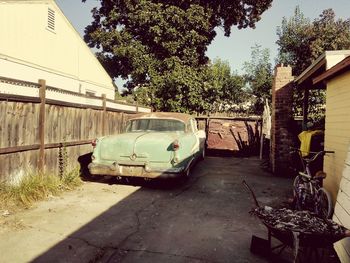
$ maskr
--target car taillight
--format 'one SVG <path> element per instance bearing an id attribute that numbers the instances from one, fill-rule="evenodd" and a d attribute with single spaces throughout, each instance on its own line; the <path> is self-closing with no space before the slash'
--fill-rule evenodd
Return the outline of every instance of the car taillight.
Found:
<path id="1" fill-rule="evenodd" d="M 97 144 L 97 139 L 93 139 L 91 142 L 92 147 L 94 147 L 95 148 Z"/>
<path id="2" fill-rule="evenodd" d="M 173 143 L 173 150 L 176 151 L 178 150 L 180 146 L 178 140 L 175 140 Z"/>

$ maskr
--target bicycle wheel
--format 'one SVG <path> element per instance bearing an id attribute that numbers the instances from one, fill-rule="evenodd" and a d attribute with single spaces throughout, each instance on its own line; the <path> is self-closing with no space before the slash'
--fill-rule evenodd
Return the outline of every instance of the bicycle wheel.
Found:
<path id="1" fill-rule="evenodd" d="M 293 183 L 293 208 L 297 210 L 303 210 L 303 204 L 302 206 L 303 198 L 300 184 L 302 184 L 303 183 L 300 177 L 300 176 L 297 175 L 294 180 Z"/>
<path id="2" fill-rule="evenodd" d="M 293 185 L 293 194 L 294 198 L 296 197 L 297 193 L 297 189 L 300 183 L 300 177 L 298 175 L 294 178 Z"/>
<path id="3" fill-rule="evenodd" d="M 333 211 L 332 206 L 332 202 L 331 197 L 328 191 L 323 188 L 320 188 L 317 192 L 315 207 L 316 212 L 320 217 L 325 218 L 327 219 L 331 217 Z"/>

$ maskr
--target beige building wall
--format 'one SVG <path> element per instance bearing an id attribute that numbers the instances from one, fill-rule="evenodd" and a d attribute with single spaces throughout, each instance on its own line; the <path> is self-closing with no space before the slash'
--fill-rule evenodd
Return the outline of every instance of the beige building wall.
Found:
<path id="1" fill-rule="evenodd" d="M 327 83 L 326 102 L 325 142 L 325 150 L 334 150 L 335 154 L 327 154 L 324 158 L 324 168 L 327 173 L 327 177 L 325 180 L 325 187 L 331 192 L 333 200 L 335 201 L 344 167 L 344 163 L 347 156 L 347 153 L 350 141 L 350 72 L 348 72 L 332 79 Z"/>
<path id="2" fill-rule="evenodd" d="M 3 65 L 1 69 L 0 75 L 4 77 L 11 77 L 31 81 L 37 81 L 37 79 L 29 80 L 28 67 L 35 71 L 46 72 L 49 74 L 56 74 L 56 77 L 48 77 L 47 84 L 61 88 L 84 93 L 86 90 L 91 91 L 96 91 L 96 95 L 106 94 L 108 98 L 114 99 L 114 88 L 112 80 L 73 27 L 53 0 L 32 0 L 24 1 L 13 0 L 11 1 L 0 1 L 0 33 L 1 37 L 0 46 L 0 61 Z M 61 81 L 61 86 L 57 79 L 57 75 L 62 76 Z M 6 72 L 6 68 L 13 69 Z M 23 71 L 22 78 L 21 77 L 21 71 Z M 49 20 L 49 12 L 51 17 Z M 33 75 L 37 76 L 37 72 Z M 45 79 L 45 75 L 41 77 Z"/>
<path id="3" fill-rule="evenodd" d="M 350 229 L 350 149 L 350 70 L 328 81 L 327 86 L 326 109 L 325 140 L 325 150 L 334 150 L 335 154 L 329 154 L 324 157 L 324 169 L 328 175 L 325 181 L 324 187 L 330 191 L 335 205 L 333 220 L 341 224 Z M 334 245 L 341 262 L 350 262 L 350 238 L 345 238 Z"/>

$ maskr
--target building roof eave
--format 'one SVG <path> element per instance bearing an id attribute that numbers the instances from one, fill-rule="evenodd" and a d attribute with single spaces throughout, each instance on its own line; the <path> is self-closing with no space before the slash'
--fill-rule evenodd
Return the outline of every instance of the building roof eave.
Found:
<path id="1" fill-rule="evenodd" d="M 296 77 L 294 81 L 299 85 L 302 85 L 310 76 L 324 65 L 326 65 L 326 52 L 319 57 L 308 67 L 297 77 Z"/>
<path id="2" fill-rule="evenodd" d="M 337 76 L 343 72 L 349 70 L 350 68 L 350 56 L 348 57 L 347 57 L 337 64 L 322 74 L 318 76 L 312 80 L 313 85 L 317 85 L 318 84 L 323 83 L 328 80 Z"/>

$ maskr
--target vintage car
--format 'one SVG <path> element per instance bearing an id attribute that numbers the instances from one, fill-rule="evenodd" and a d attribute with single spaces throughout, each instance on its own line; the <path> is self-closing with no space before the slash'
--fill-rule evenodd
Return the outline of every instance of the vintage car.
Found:
<path id="1" fill-rule="evenodd" d="M 190 115 L 181 113 L 159 112 L 138 114 L 130 118 L 126 127 L 126 132 L 120 134 L 107 136 L 100 138 L 93 142 L 94 149 L 92 156 L 92 161 L 88 167 L 91 174 L 95 175 L 130 176 L 147 178 L 189 176 L 191 168 L 197 159 L 203 159 L 205 155 L 205 131 L 198 130 L 195 118 Z"/>

